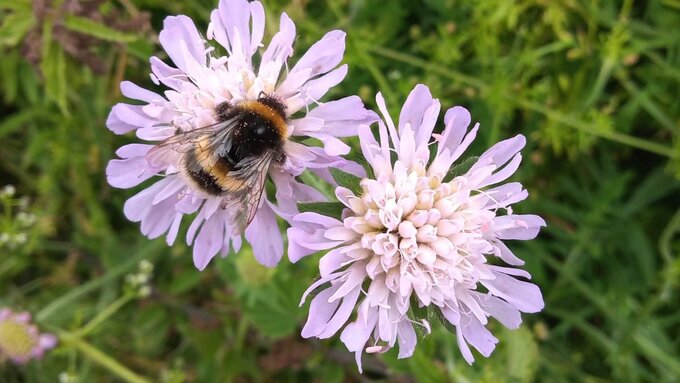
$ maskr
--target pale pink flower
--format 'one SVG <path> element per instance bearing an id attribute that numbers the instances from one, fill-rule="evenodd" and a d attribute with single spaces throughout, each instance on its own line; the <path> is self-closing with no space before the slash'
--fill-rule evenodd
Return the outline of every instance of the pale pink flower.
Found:
<path id="1" fill-rule="evenodd" d="M 26 312 L 16 313 L 6 307 L 0 310 L 0 360 L 7 358 L 18 364 L 22 364 L 27 362 L 32 359 L 39 359 L 43 356 L 44 352 L 54 347 L 57 343 L 57 339 L 54 335 L 45 333 L 41 334 L 36 326 L 31 323 L 31 318 L 30 314 Z"/>
<path id="2" fill-rule="evenodd" d="M 258 99 L 261 94 L 273 95 L 284 103 L 288 120 L 288 137 L 316 137 L 323 147 L 311 147 L 292 139 L 285 144 L 286 161 L 280 166 L 276 164 L 269 169 L 269 176 L 276 186 L 276 204 L 264 195 L 257 212 L 244 234 L 259 262 L 267 266 L 274 266 L 282 256 L 284 243 L 277 224 L 277 215 L 288 218 L 295 214 L 297 201 L 322 200 L 323 196 L 312 188 L 297 182 L 295 178 L 307 167 L 325 177 L 328 167 L 341 167 L 349 165 L 339 155 L 348 153 L 349 147 L 337 138 L 356 135 L 358 124 L 375 121 L 375 114 L 366 110 L 358 97 L 354 96 L 328 102 L 317 101 L 347 75 L 347 65 L 339 65 L 343 57 L 345 45 L 345 33 L 337 30 L 328 33 L 311 47 L 289 71 L 287 61 L 293 54 L 293 43 L 296 37 L 295 25 L 284 12 L 280 19 L 280 28 L 265 48 L 262 43 L 265 27 L 265 13 L 261 2 L 241 0 L 220 0 L 218 9 L 212 12 L 210 24 L 206 33 L 207 40 L 215 40 L 220 47 L 216 50 L 199 32 L 191 19 L 185 16 L 167 17 L 159 37 L 160 43 L 176 67 L 172 67 L 156 57 L 151 58 L 152 81 L 169 88 L 160 93 L 149 91 L 127 81 L 121 82 L 121 92 L 127 97 L 142 102 L 133 105 L 121 103 L 114 106 L 107 121 L 107 127 L 117 135 L 134 131 L 138 138 L 148 142 L 125 145 L 115 153 L 121 158 L 112 160 L 107 167 L 108 182 L 114 187 L 131 188 L 153 178 L 153 183 L 126 202 L 124 210 L 127 219 L 141 223 L 141 233 L 152 239 L 164 235 L 169 246 L 174 243 L 184 216 L 196 213 L 185 240 L 192 246 L 195 266 L 202 270 L 216 254 L 227 255 L 231 247 L 237 252 L 241 245 L 241 234 L 232 228 L 228 219 L 233 213 L 220 208 L 221 198 L 211 196 L 194 189 L 178 170 L 180 157 L 169 152 L 167 157 L 176 159 L 160 169 L 150 164 L 146 155 L 154 145 L 178 132 L 186 132 L 216 123 L 215 107 L 225 101 L 233 103 Z M 224 56 L 216 52 L 227 51 Z"/>
<path id="3" fill-rule="evenodd" d="M 320 278 L 304 293 L 303 302 L 311 292 L 317 293 L 311 301 L 308 319 L 302 331 L 304 337 L 329 338 L 342 328 L 341 339 L 350 351 L 354 352 L 361 371 L 361 353 L 383 352 L 399 343 L 399 358 L 411 357 L 417 342 L 414 324 L 429 332 L 430 326 L 425 317 L 416 317 L 412 310 L 415 306 L 432 312 L 455 328 L 459 347 L 465 360 L 471 364 L 474 360 L 469 344 L 488 357 L 498 341 L 485 326 L 491 316 L 508 328 L 517 328 L 521 322 L 520 312 L 534 313 L 544 308 L 539 287 L 526 281 L 531 276 L 522 269 L 494 265 L 500 261 L 514 267 L 524 263 L 510 251 L 502 240 L 527 240 L 535 237 L 545 222 L 539 216 L 512 214 L 511 205 L 526 198 L 527 193 L 518 182 L 503 183 L 519 166 L 525 138 L 519 135 L 496 144 L 481 155 L 470 169 L 458 176 L 450 175 L 450 170 L 476 136 L 478 124 L 467 132 L 471 119 L 468 111 L 461 107 L 449 108 L 444 117 L 445 126 L 441 134 L 432 134 L 441 108 L 438 100 L 433 99 L 427 87 L 419 84 L 410 94 L 401 111 L 397 127 L 390 118 L 382 96 L 377 94 L 377 102 L 385 120 L 378 123 L 379 137 L 377 141 L 368 125 L 359 127 L 361 148 L 376 177 L 363 179 L 358 195 L 344 187 L 337 187 L 336 196 L 345 206 L 342 220 L 308 212 L 296 215 L 289 230 L 289 257 L 294 261 L 313 252 L 331 249 L 319 260 Z M 346 324 L 355 311 L 357 319 Z M 493 264 L 489 264 L 489 258 L 498 258 Z"/>

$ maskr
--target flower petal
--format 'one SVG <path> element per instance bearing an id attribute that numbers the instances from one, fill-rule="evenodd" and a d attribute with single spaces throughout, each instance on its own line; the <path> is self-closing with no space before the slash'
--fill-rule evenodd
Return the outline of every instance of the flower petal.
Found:
<path id="1" fill-rule="evenodd" d="M 480 282 L 488 289 L 491 294 L 501 298 L 516 307 L 519 311 L 530 313 L 537 312 L 543 309 L 544 305 L 543 298 L 538 286 L 528 282 L 523 282 L 499 272 L 494 272 L 495 279 L 491 280 L 481 280 Z"/>
<path id="2" fill-rule="evenodd" d="M 495 346 L 498 342 L 498 339 L 492 335 L 490 331 L 483 326 L 475 316 L 471 315 L 462 315 L 460 321 L 458 328 L 460 328 L 465 341 L 469 343 L 484 356 L 488 358 L 495 348 Z"/>
<path id="3" fill-rule="evenodd" d="M 153 92 L 143 88 L 129 81 L 122 81 L 120 85 L 121 93 L 126 97 L 137 100 L 144 101 L 148 103 L 163 101 L 163 97 Z"/>
<path id="4" fill-rule="evenodd" d="M 204 222 L 200 231 L 196 237 L 193 246 L 193 259 L 195 267 L 200 270 L 203 271 L 213 257 L 219 252 L 222 247 L 224 239 L 224 223 L 223 218 L 219 215 L 214 215 Z"/>
<path id="5" fill-rule="evenodd" d="M 122 159 L 115 159 L 110 161 L 106 169 L 107 180 L 111 186 L 119 188 L 130 188 L 135 186 L 155 175 L 157 172 L 149 167 L 145 155 L 153 145 L 131 144 L 122 147 L 117 152 L 128 151 L 133 148 L 138 152 L 133 155 L 127 156 Z"/>
<path id="6" fill-rule="evenodd" d="M 452 108 L 448 109 L 444 117 L 445 127 L 441 134 L 441 138 L 438 145 L 437 154 L 441 153 L 444 149 L 448 149 L 450 153 L 454 153 L 461 144 L 471 120 L 470 114 L 468 110 L 460 106 L 455 106 Z"/>
<path id="7" fill-rule="evenodd" d="M 528 214 L 526 215 L 516 215 L 512 214 L 503 216 L 495 217 L 490 230 L 500 239 L 523 240 L 527 240 L 535 238 L 539 234 L 540 228 L 546 226 L 545 222 L 540 216 Z"/>
<path id="8" fill-rule="evenodd" d="M 252 47 L 251 43 L 255 41 L 261 41 L 263 34 L 265 19 L 263 13 L 263 8 L 259 2 L 255 2 L 251 4 L 246 0 L 221 0 L 217 9 L 211 15 L 211 25 L 209 29 L 218 43 L 227 49 L 230 54 L 230 61 L 234 60 L 241 65 L 249 65 L 251 58 L 258 46 Z M 253 35 L 251 38 L 251 31 L 250 27 L 251 17 L 253 18 Z"/>
<path id="9" fill-rule="evenodd" d="M 322 74 L 329 72 L 341 62 L 344 54 L 346 33 L 337 29 L 328 33 L 320 40 L 311 46 L 291 70 L 288 77 L 284 81 L 277 89 L 277 93 L 285 98 L 292 96 L 297 88 L 294 84 L 298 83 L 299 79 L 292 81 L 296 74 L 305 73 L 302 83 Z"/>
<path id="10" fill-rule="evenodd" d="M 185 73 L 191 73 L 189 60 L 190 61 L 205 67 L 206 57 L 205 42 L 200 36 L 192 20 L 188 16 L 173 16 L 167 17 L 164 21 L 164 26 L 159 35 L 159 41 L 161 45 L 178 68 Z"/>
<path id="11" fill-rule="evenodd" d="M 279 31 L 272 38 L 268 46 L 262 56 L 259 73 L 261 75 L 278 78 L 281 67 L 288 57 L 292 56 L 293 52 L 293 44 L 296 34 L 296 29 L 295 25 L 285 12 L 281 14 Z"/>
<path id="12" fill-rule="evenodd" d="M 398 324 L 398 332 L 399 352 L 398 357 L 399 359 L 411 357 L 415 349 L 417 342 L 417 337 L 414 329 L 412 323 L 407 320 L 401 320 Z"/>
<path id="13" fill-rule="evenodd" d="M 377 121 L 378 117 L 375 113 L 365 108 L 363 103 L 358 96 L 350 96 L 341 99 L 322 103 L 307 114 L 307 118 L 316 118 L 322 120 L 321 131 L 332 135 L 336 137 L 348 137 L 357 135 L 357 130 L 359 125 L 370 124 Z"/>
<path id="14" fill-rule="evenodd" d="M 268 267 L 273 267 L 279 262 L 283 254 L 283 239 L 274 213 L 268 204 L 262 204 L 258 210 L 253 220 L 245 231 L 245 237 L 252 246 L 254 255 L 261 264 Z"/>
<path id="15" fill-rule="evenodd" d="M 319 339 L 325 339 L 334 335 L 347 321 L 352 313 L 361 292 L 361 287 L 357 287 L 344 296 L 340 305 L 337 310 L 324 326 L 323 331 L 316 335 Z"/>
<path id="16" fill-rule="evenodd" d="M 501 299 L 488 294 L 484 294 L 477 292 L 471 292 L 471 294 L 477 301 L 483 310 L 495 318 L 505 326 L 510 329 L 514 329 L 518 328 L 522 321 L 520 313 L 514 306 Z"/>
<path id="17" fill-rule="evenodd" d="M 429 141 L 440 109 L 439 101 L 433 98 L 428 87 L 418 83 L 410 93 L 403 105 L 399 118 L 399 124 L 398 131 L 401 138 L 403 134 L 406 126 L 410 126 L 412 131 L 416 132 L 415 143 L 419 146 Z"/>

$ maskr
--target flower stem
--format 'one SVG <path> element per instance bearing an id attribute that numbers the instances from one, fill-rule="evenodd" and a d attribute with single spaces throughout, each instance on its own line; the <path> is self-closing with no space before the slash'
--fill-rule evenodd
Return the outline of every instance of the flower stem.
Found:
<path id="1" fill-rule="evenodd" d="M 133 293 L 126 293 L 97 314 L 94 318 L 87 323 L 87 324 L 77 331 L 77 334 L 81 337 L 85 337 L 97 328 L 100 324 L 106 320 L 114 314 L 121 308 L 135 297 Z"/>
<path id="2" fill-rule="evenodd" d="M 81 352 L 87 358 L 105 368 L 117 376 L 124 381 L 130 383 L 151 383 L 148 379 L 138 375 L 109 356 L 104 353 L 100 350 L 88 343 L 76 334 L 64 331 L 57 331 L 57 333 L 61 342 L 66 345 L 74 348 Z"/>
<path id="3" fill-rule="evenodd" d="M 35 316 L 38 322 L 46 321 L 51 315 L 67 307 L 82 296 L 95 290 L 111 282 L 117 278 L 135 268 L 142 259 L 152 259 L 160 253 L 156 250 L 161 248 L 164 243 L 160 242 L 151 242 L 134 251 L 136 255 L 121 263 L 109 270 L 99 278 L 93 279 L 86 283 L 56 299 L 39 311 Z"/>

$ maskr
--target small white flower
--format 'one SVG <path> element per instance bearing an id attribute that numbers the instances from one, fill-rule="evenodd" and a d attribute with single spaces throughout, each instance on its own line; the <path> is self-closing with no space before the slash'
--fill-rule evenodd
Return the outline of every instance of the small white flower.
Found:
<path id="1" fill-rule="evenodd" d="M 13 197 L 16 192 L 16 190 L 14 186 L 12 185 L 5 185 L 0 192 L 0 197 Z"/>
<path id="2" fill-rule="evenodd" d="M 30 226 L 34 224 L 36 220 L 36 216 L 33 214 L 27 213 L 22 211 L 18 213 L 17 212 L 16 218 L 17 222 L 22 226 L 26 227 Z"/>
<path id="3" fill-rule="evenodd" d="M 26 243 L 28 238 L 26 233 L 16 233 L 12 238 L 12 242 L 17 245 L 21 245 Z"/>

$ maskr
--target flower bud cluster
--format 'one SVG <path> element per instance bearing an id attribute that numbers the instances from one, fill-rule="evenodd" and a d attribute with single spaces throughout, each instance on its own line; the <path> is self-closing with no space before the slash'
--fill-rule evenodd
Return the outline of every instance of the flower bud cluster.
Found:
<path id="1" fill-rule="evenodd" d="M 26 211 L 28 207 L 28 201 L 26 197 L 16 198 L 16 188 L 12 185 L 5 185 L 0 191 L 0 209 L 2 210 L 0 216 L 0 249 L 5 248 L 11 250 L 15 250 L 27 244 L 31 236 L 31 230 L 34 226 L 37 220 L 35 215 Z"/>
<path id="2" fill-rule="evenodd" d="M 125 276 L 126 286 L 134 292 L 138 297 L 143 298 L 150 296 L 151 292 L 151 280 L 153 276 L 153 264 L 147 260 L 143 260 L 139 263 L 137 272 L 133 274 L 129 274 Z"/>

